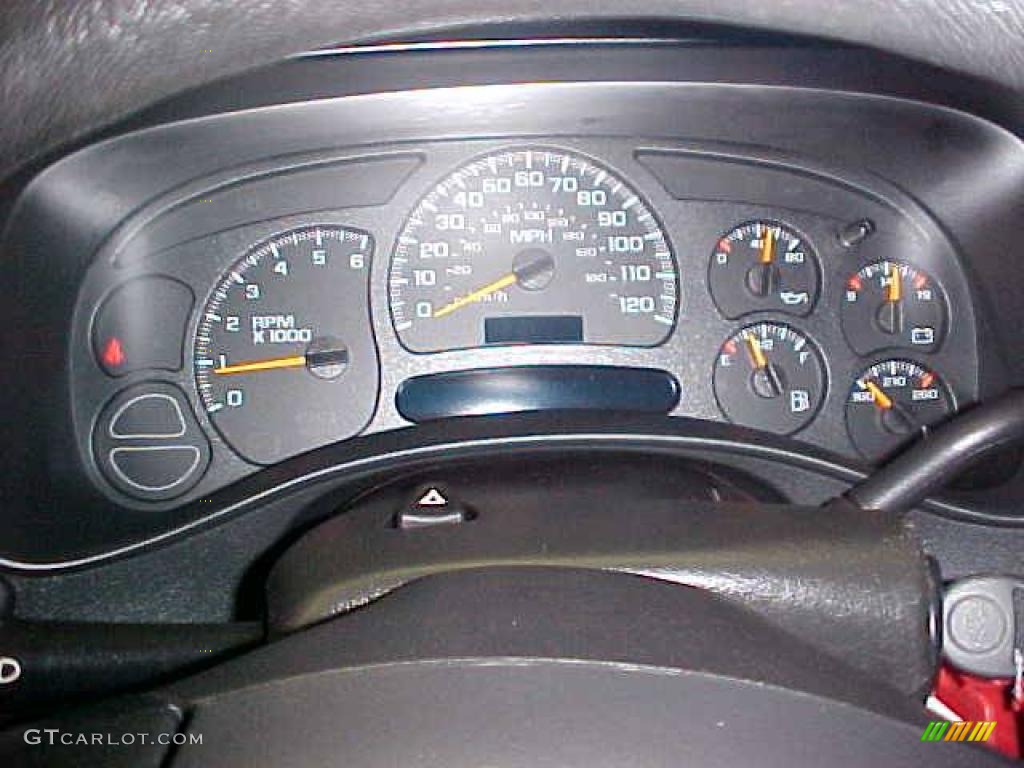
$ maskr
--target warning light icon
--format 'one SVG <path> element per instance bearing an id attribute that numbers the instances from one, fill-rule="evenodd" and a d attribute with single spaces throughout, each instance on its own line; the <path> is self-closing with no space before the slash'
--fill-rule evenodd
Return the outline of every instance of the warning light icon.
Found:
<path id="1" fill-rule="evenodd" d="M 122 343 L 118 337 L 110 337 L 101 350 L 101 358 L 104 365 L 110 368 L 117 368 L 124 364 L 126 358 Z"/>

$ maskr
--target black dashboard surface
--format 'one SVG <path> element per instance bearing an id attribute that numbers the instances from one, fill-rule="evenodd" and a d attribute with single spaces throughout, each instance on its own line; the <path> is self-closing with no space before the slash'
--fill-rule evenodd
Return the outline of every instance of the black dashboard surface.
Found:
<path id="1" fill-rule="evenodd" d="M 9 450 L 1 556 L 8 567 L 50 568 L 93 563 L 258 505 L 268 489 L 285 482 L 313 482 L 329 467 L 353 467 L 376 450 L 398 456 L 444 438 L 413 424 L 399 394 L 410 384 L 480 369 L 656 371 L 668 376 L 674 396 L 659 400 L 683 432 L 695 418 L 709 422 L 713 439 L 790 457 L 807 470 L 849 481 L 868 466 L 850 439 L 845 403 L 860 372 L 881 360 L 911 360 L 939 373 L 960 408 L 1024 379 L 1006 334 L 1024 319 L 1014 283 L 1000 271 L 1016 239 L 1013 201 L 1024 184 L 1024 150 L 1018 138 L 991 122 L 944 106 L 837 82 L 828 88 L 807 50 L 770 52 L 790 67 L 787 84 L 693 81 L 706 65 L 699 50 L 638 45 L 629 47 L 568 45 L 556 50 L 568 73 L 597 55 L 619 75 L 586 82 L 532 82 L 519 50 L 427 50 L 415 55 L 433 63 L 437 85 L 444 85 L 463 56 L 486 59 L 505 79 L 463 88 L 392 88 L 385 92 L 316 98 L 340 72 L 377 86 L 396 62 L 388 52 L 324 55 L 267 71 L 231 89 L 215 85 L 206 96 L 211 114 L 190 116 L 198 96 L 154 109 L 147 126 L 136 123 L 51 165 L 24 190 L 5 233 L 1 249 L 15 267 L 0 309 L 5 326 L 25 329 L 8 336 L 6 378 L 22 383 L 2 407 Z M 657 344 L 499 344 L 421 354 L 402 345 L 394 323 L 393 258 L 402 227 L 422 197 L 450 173 L 479 158 L 504 152 L 567 152 L 612 170 L 652 209 L 673 252 L 680 298 L 666 338 Z M 231 444 L 199 395 L 194 345 L 208 301 L 250 250 L 285 234 L 339 228 L 365 237 L 358 249 L 360 281 L 346 300 L 354 330 L 344 407 L 352 417 L 313 442 L 290 444 L 265 458 Z M 730 336 L 759 323 L 786 326 L 818 351 L 823 371 L 819 404 L 791 438 L 752 435 L 731 425 L 713 370 Z M 819 271 L 813 305 L 805 314 L 757 308 L 740 316 L 724 310 L 709 289 L 712 256 L 725 234 L 750 221 L 784 225 L 810 243 Z M 940 285 L 947 321 L 935 349 L 853 348 L 841 305 L 858 270 L 889 260 L 911 265 Z M 179 462 L 189 482 L 121 482 L 126 455 L 159 448 Z M 164 437 L 117 432 L 118 417 L 141 396 L 181 417 Z M 982 493 L 935 506 L 935 511 L 1012 522 L 1014 514 Z M 118 342 L 133 332 L 164 345 L 140 365 L 120 371 Z M 148 311 L 133 325 L 138 310 L 112 311 L 130 290 Z M 292 417 L 271 424 L 270 433 L 299 427 L 303 403 L 297 398 Z M 250 104 L 224 105 L 224 95 L 259 87 Z M 451 416 L 508 411 L 471 403 Z M 733 72 L 751 67 L 742 50 L 732 50 Z M 863 221 L 871 222 L 864 239 L 853 236 Z M 616 408 L 614 390 L 602 407 Z"/>

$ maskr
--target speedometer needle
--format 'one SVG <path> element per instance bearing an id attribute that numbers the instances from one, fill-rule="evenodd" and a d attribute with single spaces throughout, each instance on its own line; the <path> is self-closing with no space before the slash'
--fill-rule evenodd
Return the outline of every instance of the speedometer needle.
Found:
<path id="1" fill-rule="evenodd" d="M 306 365 L 307 359 L 305 355 L 282 357 L 240 363 L 214 368 L 213 372 L 219 375 L 238 374 L 277 369 L 301 367 Z"/>
<path id="2" fill-rule="evenodd" d="M 498 291 L 516 284 L 518 280 L 517 274 L 512 272 L 464 296 L 454 300 L 432 314 L 433 318 L 439 318 L 449 314 L 465 306 L 476 302 L 485 297 Z"/>

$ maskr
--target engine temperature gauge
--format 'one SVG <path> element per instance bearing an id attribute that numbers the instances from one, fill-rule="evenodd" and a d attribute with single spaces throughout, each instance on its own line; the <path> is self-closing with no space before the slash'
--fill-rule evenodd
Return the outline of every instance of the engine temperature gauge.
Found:
<path id="1" fill-rule="evenodd" d="M 725 415 L 734 423 L 784 434 L 793 433 L 807 425 L 820 407 L 825 395 L 825 373 L 821 355 L 804 335 L 786 325 L 775 323 L 759 323 L 742 329 L 724 342 L 716 361 L 713 380 L 715 395 Z"/>
<path id="2" fill-rule="evenodd" d="M 841 316 L 843 331 L 850 345 L 858 354 L 865 355 L 885 347 L 904 347 L 926 352 L 933 352 L 941 345 L 946 325 L 945 301 L 940 286 L 924 271 L 902 262 L 884 260 L 869 264 L 848 279 L 842 303 Z"/>
<path id="3" fill-rule="evenodd" d="M 873 461 L 883 459 L 945 418 L 955 410 L 955 403 L 949 390 L 937 374 L 916 363 L 905 360 L 893 359 L 877 363 L 866 370 L 856 379 L 848 397 L 846 408 L 847 429 L 852 442 L 865 458 Z"/>
<path id="4" fill-rule="evenodd" d="M 720 239 L 712 255 L 709 270 L 709 288 L 718 309 L 726 317 L 732 319 L 757 311 L 778 311 L 800 316 L 810 314 L 818 297 L 819 269 L 816 256 L 806 240 L 789 227 L 774 222 L 757 221 L 739 225 Z"/>

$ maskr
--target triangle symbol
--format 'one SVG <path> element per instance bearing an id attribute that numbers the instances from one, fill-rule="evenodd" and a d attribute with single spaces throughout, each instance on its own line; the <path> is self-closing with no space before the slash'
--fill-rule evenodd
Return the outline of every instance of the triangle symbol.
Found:
<path id="1" fill-rule="evenodd" d="M 429 488 L 417 502 L 417 506 L 447 506 L 448 502 L 447 498 L 436 488 Z"/>

